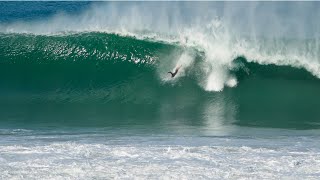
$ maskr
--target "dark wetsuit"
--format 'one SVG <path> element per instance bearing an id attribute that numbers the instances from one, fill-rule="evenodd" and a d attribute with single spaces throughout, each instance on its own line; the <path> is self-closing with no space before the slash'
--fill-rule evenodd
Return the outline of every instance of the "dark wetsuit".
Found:
<path id="1" fill-rule="evenodd" d="M 171 74 L 172 78 L 175 77 L 178 72 L 179 68 L 178 68 L 174 71 L 176 72 L 167 72 Z"/>

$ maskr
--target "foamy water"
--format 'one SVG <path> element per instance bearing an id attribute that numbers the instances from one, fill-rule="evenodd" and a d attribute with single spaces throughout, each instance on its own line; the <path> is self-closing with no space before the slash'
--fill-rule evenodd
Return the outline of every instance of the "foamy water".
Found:
<path id="1" fill-rule="evenodd" d="M 0 149 L 0 161 L 1 179 L 110 179 L 124 179 L 134 177 L 140 179 L 212 179 L 252 179 L 317 179 L 320 175 L 320 148 L 314 136 L 299 136 L 295 138 L 284 136 L 265 138 L 254 138 L 246 136 L 240 137 L 225 136 L 219 137 L 173 136 L 121 136 L 109 134 L 85 134 L 37 135 L 33 132 L 20 131 L 9 135 L 2 135 Z"/>

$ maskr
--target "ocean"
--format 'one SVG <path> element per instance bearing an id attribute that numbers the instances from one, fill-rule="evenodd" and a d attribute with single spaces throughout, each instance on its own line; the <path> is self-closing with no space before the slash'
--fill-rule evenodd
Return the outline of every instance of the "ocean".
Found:
<path id="1" fill-rule="evenodd" d="M 83 2 L 79 1 L 63 2 L 0 2 L 0 179 L 319 179 L 320 175 L 320 27 L 318 21 L 320 17 L 320 2 Z M 173 79 L 168 72 L 180 68 Z"/>

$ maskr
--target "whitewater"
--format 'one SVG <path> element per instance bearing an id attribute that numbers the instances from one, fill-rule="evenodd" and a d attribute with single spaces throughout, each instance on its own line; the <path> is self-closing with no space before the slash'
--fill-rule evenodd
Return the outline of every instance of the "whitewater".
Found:
<path id="1" fill-rule="evenodd" d="M 17 145 L 1 140 L 1 163 L 0 168 L 2 172 L 0 176 L 3 179 L 11 178 L 24 179 L 40 179 L 44 178 L 55 179 L 93 179 L 116 178 L 125 179 L 134 177 L 140 179 L 150 178 L 155 179 L 191 179 L 195 178 L 206 179 L 237 179 L 242 178 L 263 179 L 278 178 L 293 179 L 298 178 L 317 179 L 319 175 L 319 164 L 320 158 L 319 147 L 314 144 L 315 137 L 304 137 L 294 138 L 285 136 L 275 139 L 219 137 L 198 137 L 186 136 L 182 137 L 166 136 L 152 136 L 148 138 L 134 135 L 130 137 L 113 137 L 115 134 L 106 134 L 100 131 L 94 133 L 86 131 L 51 135 L 41 132 L 20 130 L 13 132 L 6 132 L 6 134 L 15 134 L 19 136 L 12 139 Z M 1 134 L 5 134 L 2 129 Z"/>
<path id="2" fill-rule="evenodd" d="M 98 2 L 0 2 L 0 172 L 0 179 L 193 179 L 318 179 L 320 175 L 320 149 L 319 142 L 320 114 L 318 108 L 320 104 L 320 27 L 317 21 L 320 17 L 320 4 L 315 2 Z M 167 73 L 181 67 L 174 79 Z"/>

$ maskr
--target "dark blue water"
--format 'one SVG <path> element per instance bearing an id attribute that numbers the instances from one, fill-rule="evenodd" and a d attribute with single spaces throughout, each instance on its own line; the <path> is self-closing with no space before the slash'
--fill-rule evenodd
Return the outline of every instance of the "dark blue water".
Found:
<path id="1" fill-rule="evenodd" d="M 45 18 L 49 18 L 55 15 L 63 13 L 74 15 L 76 15 L 86 10 L 91 6 L 92 2 L 51 2 L 0 2 L 0 23 L 7 23 L 19 21 L 23 21 L 42 20 Z"/>

